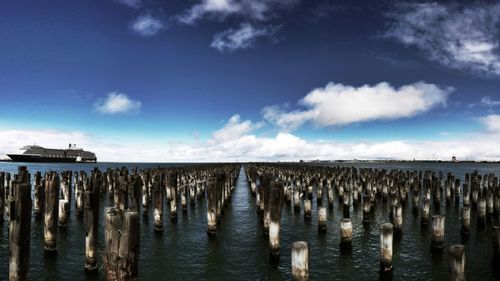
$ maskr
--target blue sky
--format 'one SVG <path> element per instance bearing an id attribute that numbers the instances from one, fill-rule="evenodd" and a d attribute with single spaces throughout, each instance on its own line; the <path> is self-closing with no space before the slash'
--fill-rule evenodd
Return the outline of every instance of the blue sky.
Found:
<path id="1" fill-rule="evenodd" d="M 374 1 L 236 0 L 156 1 L 138 0 L 39 1 L 2 1 L 0 5 L 0 135 L 0 157 L 28 143 L 62 147 L 71 142 L 95 152 L 101 161 L 201 161 L 395 158 L 400 159 L 450 159 L 453 154 L 462 159 L 482 159 L 499 160 L 500 130 L 500 96 L 497 92 L 500 75 L 499 29 L 500 5 L 487 1 L 461 5 L 451 2 L 410 2 Z"/>

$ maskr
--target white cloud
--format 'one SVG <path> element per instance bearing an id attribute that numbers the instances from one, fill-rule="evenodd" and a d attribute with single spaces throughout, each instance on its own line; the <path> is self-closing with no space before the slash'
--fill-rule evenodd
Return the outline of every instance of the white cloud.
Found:
<path id="1" fill-rule="evenodd" d="M 201 0 L 200 3 L 194 5 L 183 14 L 178 17 L 180 22 L 186 24 L 193 24 L 197 21 L 203 18 L 210 17 L 210 18 L 223 19 L 228 16 L 234 15 L 249 19 L 263 21 L 268 19 L 272 14 L 274 10 L 281 10 L 293 7 L 300 1 L 298 0 Z"/>
<path id="2" fill-rule="evenodd" d="M 322 140 L 309 141 L 293 134 L 281 132 L 273 136 L 259 136 L 253 133 L 260 125 L 249 120 L 243 120 L 236 114 L 219 130 L 215 131 L 210 139 L 193 143 L 174 142 L 168 144 L 165 140 L 151 139 L 136 139 L 115 137 L 112 139 L 77 131 L 43 130 L 12 130 L 1 127 L 0 152 L 0 159 L 4 154 L 18 152 L 18 148 L 28 144 L 36 143 L 43 146 L 58 148 L 64 148 L 69 143 L 75 143 L 79 146 L 96 153 L 99 161 L 150 162 L 197 162 L 242 161 L 264 161 L 312 159 L 395 159 L 408 160 L 417 159 L 432 160 L 436 159 L 449 160 L 454 155 L 460 159 L 483 160 L 500 160 L 500 126 L 500 115 L 494 115 L 486 116 L 483 121 L 487 130 L 458 138 L 441 141 L 416 141 L 400 139 L 378 142 L 352 142 L 348 143 Z"/>
<path id="3" fill-rule="evenodd" d="M 386 36 L 395 38 L 404 44 L 410 46 L 414 46 L 421 50 L 428 58 L 455 69 L 461 69 L 489 76 L 496 76 L 500 75 L 499 37 L 500 33 L 500 4 L 491 4 L 485 3 L 462 6 L 454 4 L 424 3 L 406 4 L 401 5 L 389 15 L 394 21 L 386 32 Z"/>
<path id="4" fill-rule="evenodd" d="M 97 101 L 94 105 L 96 111 L 102 114 L 112 114 L 133 113 L 138 113 L 141 107 L 141 103 L 139 100 L 135 100 L 131 99 L 126 95 L 122 93 L 116 91 L 108 94 L 106 98 Z"/>
<path id="5" fill-rule="evenodd" d="M 237 49 L 246 49 L 252 47 L 255 43 L 260 37 L 265 37 L 274 35 L 278 28 L 272 26 L 259 28 L 255 27 L 248 23 L 242 23 L 238 29 L 229 29 L 220 33 L 215 34 L 212 42 L 210 46 L 222 52 L 227 51 L 233 51 Z"/>
<path id="6" fill-rule="evenodd" d="M 121 4 L 132 8 L 136 8 L 136 9 L 141 7 L 143 3 L 142 4 L 142 0 L 113 0 L 116 2 Z"/>
<path id="7" fill-rule="evenodd" d="M 489 132 L 500 133 L 500 115 L 493 114 L 481 118 L 482 123 L 485 125 Z"/>
<path id="8" fill-rule="evenodd" d="M 483 97 L 480 102 L 481 105 L 491 107 L 495 106 L 499 106 L 500 104 L 500 100 L 493 100 L 489 97 Z"/>
<path id="9" fill-rule="evenodd" d="M 419 82 L 403 86 L 397 89 L 385 82 L 373 86 L 365 85 L 358 88 L 331 82 L 324 87 L 315 89 L 305 96 L 299 103 L 308 109 L 287 112 L 277 106 L 267 107 L 263 109 L 264 118 L 286 130 L 292 130 L 309 121 L 320 127 L 329 126 L 340 126 L 352 123 L 376 120 L 404 118 L 413 116 L 425 112 L 438 105 L 445 105 L 447 96 L 453 89 L 449 88 L 441 88 L 433 84 Z"/>
<path id="10" fill-rule="evenodd" d="M 154 17 L 151 15 L 141 15 L 131 23 L 131 29 L 138 34 L 144 37 L 147 37 L 152 36 L 156 34 L 161 30 L 165 28 L 165 26 L 163 22 L 158 18 Z"/>
<path id="11" fill-rule="evenodd" d="M 250 120 L 246 120 L 242 121 L 240 115 L 237 114 L 232 116 L 224 126 L 220 129 L 213 132 L 213 140 L 218 143 L 220 143 L 236 139 L 257 129 L 262 127 L 262 123 L 254 123 Z"/>

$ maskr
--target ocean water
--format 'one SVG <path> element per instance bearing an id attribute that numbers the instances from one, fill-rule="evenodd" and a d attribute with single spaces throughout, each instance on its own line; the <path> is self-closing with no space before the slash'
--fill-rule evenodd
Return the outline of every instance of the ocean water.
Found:
<path id="1" fill-rule="evenodd" d="M 279 261 L 270 258 L 267 238 L 263 235 L 256 209 L 256 203 L 247 184 L 245 173 L 241 170 L 231 201 L 226 207 L 215 237 L 207 236 L 206 203 L 204 199 L 188 206 L 187 212 L 179 211 L 177 223 L 170 222 L 168 215 L 164 217 L 165 230 L 161 233 L 154 232 L 151 209 L 147 219 L 141 216 L 139 270 L 139 280 L 291 280 L 290 248 L 293 241 L 304 240 L 309 242 L 310 252 L 310 262 L 309 267 L 311 280 L 374 280 L 378 279 L 407 280 L 445 280 L 449 277 L 448 256 L 447 252 L 435 253 L 430 251 L 431 228 L 420 227 L 420 216 L 412 213 L 410 200 L 405 208 L 402 236 L 394 241 L 393 273 L 388 276 L 379 276 L 379 230 L 382 223 L 389 221 L 389 204 L 377 204 L 374 217 L 368 227 L 362 224 L 362 206 L 350 210 L 353 224 L 353 239 L 351 252 L 340 251 L 339 225 L 342 214 L 342 206 L 336 202 L 333 209 L 328 209 L 327 232 L 318 233 L 317 216 L 317 199 L 313 200 L 312 219 L 305 222 L 302 211 L 297 214 L 290 205 L 283 204 L 281 223 L 281 255 Z M 103 270 L 95 274 L 86 273 L 84 269 L 84 236 L 83 219 L 77 218 L 73 198 L 67 228 L 58 230 L 58 250 L 56 255 L 47 255 L 43 249 L 43 222 L 32 217 L 31 226 L 31 250 L 29 280 L 103 280 Z M 462 242 L 466 247 L 466 272 L 468 280 L 500 280 L 499 268 L 492 261 L 491 225 L 499 225 L 499 218 L 491 218 L 483 231 L 476 228 L 477 210 L 471 211 L 471 234 L 467 240 L 463 240 L 460 234 L 459 206 L 454 204 L 446 206 L 444 201 L 439 213 L 446 214 L 445 231 L 445 246 Z M 346 166 L 412 170 L 427 170 L 451 172 L 463 179 L 464 174 L 476 170 L 481 174 L 493 172 L 500 175 L 500 164 L 458 163 L 341 163 Z M 103 170 L 109 167 L 147 168 L 180 166 L 184 164 L 99 163 L 95 164 L 26 164 L 32 175 L 37 171 L 91 170 L 96 166 Z M 0 225 L 0 280 L 8 280 L 8 221 Z M 17 164 L 0 162 L 0 171 L 17 172 Z M 101 210 L 98 251 L 103 253 L 103 219 Z M 100 204 L 101 209 L 111 204 L 106 193 Z M 320 164 L 337 166 L 341 164 Z"/>

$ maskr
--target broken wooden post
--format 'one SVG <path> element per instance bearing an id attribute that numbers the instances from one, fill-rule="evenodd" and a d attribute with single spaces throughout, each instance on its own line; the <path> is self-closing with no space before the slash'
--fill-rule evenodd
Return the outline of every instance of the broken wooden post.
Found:
<path id="1" fill-rule="evenodd" d="M 486 202 L 485 198 L 480 198 L 478 204 L 478 215 L 477 224 L 479 228 L 484 228 L 484 227 L 486 223 Z"/>
<path id="2" fill-rule="evenodd" d="M 153 196 L 154 218 L 154 230 L 158 232 L 163 230 L 163 188 L 161 188 L 161 174 L 155 174 L 153 177 Z"/>
<path id="3" fill-rule="evenodd" d="M 421 220 L 421 224 L 426 225 L 429 223 L 430 211 L 430 201 L 428 198 L 424 198 L 422 206 Z"/>
<path id="4" fill-rule="evenodd" d="M 340 243 L 342 247 L 350 247 L 352 243 L 352 239 L 353 229 L 351 219 L 347 218 L 343 218 L 341 219 L 340 228 L 340 235 L 341 241 Z"/>
<path id="5" fill-rule="evenodd" d="M 4 222 L 4 211 L 6 207 L 4 206 L 9 202 L 5 202 L 5 172 L 0 172 L 0 224 Z"/>
<path id="6" fill-rule="evenodd" d="M 498 266 L 500 265 L 500 227 L 498 226 L 493 226 L 492 229 L 492 234 L 493 256 L 493 260 L 495 265 Z"/>
<path id="7" fill-rule="evenodd" d="M 105 208 L 105 240 L 106 250 L 103 259 L 105 270 L 105 279 L 108 281 L 136 281 L 138 277 L 139 238 L 140 238 L 138 213 L 136 211 L 122 210 L 118 208 Z"/>
<path id="8" fill-rule="evenodd" d="M 215 182 L 212 180 L 210 180 L 207 185 L 207 223 L 208 229 L 207 227 L 207 232 L 212 235 L 216 233 L 217 220 L 216 216 L 217 210 L 217 206 L 216 191 Z"/>
<path id="9" fill-rule="evenodd" d="M 76 209 L 76 213 L 79 218 L 83 215 L 84 203 L 84 181 L 86 181 L 87 180 L 86 175 L 84 171 L 80 171 L 80 175 L 79 177 L 77 176 L 75 180 L 75 193 Z M 75 174 L 78 175 L 78 173 Z"/>
<path id="10" fill-rule="evenodd" d="M 393 221 L 394 231 L 398 233 L 399 233 L 402 231 L 403 223 L 403 210 L 401 205 L 399 204 L 398 204 L 393 207 Z"/>
<path id="11" fill-rule="evenodd" d="M 327 228 L 327 211 L 326 207 L 319 207 L 318 210 L 318 227 L 320 231 L 325 231 Z"/>
<path id="12" fill-rule="evenodd" d="M 283 184 L 280 182 L 272 182 L 271 185 L 269 204 L 270 221 L 269 226 L 269 243 L 271 255 L 275 256 L 279 256 L 280 252 L 280 225 L 281 213 L 283 198 Z"/>
<path id="13" fill-rule="evenodd" d="M 304 202 L 304 217 L 307 221 L 308 220 L 311 218 L 311 213 L 312 205 L 311 200 L 307 199 L 305 199 Z"/>
<path id="14" fill-rule="evenodd" d="M 45 199 L 44 222 L 44 249 L 47 251 L 55 251 L 57 248 L 57 228 L 59 208 L 59 177 L 57 173 L 53 172 L 45 173 Z"/>
<path id="15" fill-rule="evenodd" d="M 91 172 L 90 183 L 87 190 L 84 191 L 84 215 L 85 237 L 85 261 L 84 268 L 88 271 L 93 271 L 97 269 L 97 244 L 99 223 L 100 187 L 102 179 L 101 173 L 95 170 Z"/>
<path id="16" fill-rule="evenodd" d="M 393 243 L 393 225 L 390 223 L 385 223 L 381 225 L 380 242 L 380 265 L 381 271 L 385 271 L 384 272 L 392 270 Z"/>
<path id="17" fill-rule="evenodd" d="M 60 199 L 59 201 L 58 222 L 58 226 L 61 227 L 66 227 L 67 225 L 67 221 L 69 213 L 69 204 L 68 200 L 64 199 Z"/>
<path id="18" fill-rule="evenodd" d="M 10 209 L 9 216 L 9 246 L 10 250 L 9 257 L 9 281 L 17 281 L 28 280 L 29 263 L 30 253 L 30 238 L 31 216 L 32 205 L 30 177 L 24 165 L 19 168 L 19 173 L 12 183 L 11 190 L 11 197 L 9 200 Z"/>
<path id="19" fill-rule="evenodd" d="M 456 245 L 451 245 L 449 248 L 450 260 L 449 258 L 451 271 L 450 278 L 451 280 L 456 281 L 465 281 L 465 266 L 466 260 L 465 253 L 465 249 L 464 245 L 458 244 L 454 244 Z"/>
<path id="20" fill-rule="evenodd" d="M 367 194 L 366 193 L 363 197 L 363 221 L 364 223 L 368 223 L 370 221 L 371 203 L 371 195 Z"/>
<path id="21" fill-rule="evenodd" d="M 178 208 L 177 199 L 178 198 L 177 191 L 177 172 L 172 171 L 172 172 L 167 173 L 167 180 L 166 178 L 167 185 L 167 189 L 170 190 L 170 197 L 171 195 L 170 204 L 170 220 L 174 222 L 177 221 L 177 206 Z"/>
<path id="22" fill-rule="evenodd" d="M 462 234 L 467 235 L 469 234 L 470 228 L 470 208 L 468 207 L 463 207 L 461 212 L 462 218 L 462 225 L 461 230 Z"/>
<path id="23" fill-rule="evenodd" d="M 309 280 L 309 247 L 307 242 L 303 241 L 297 241 L 293 242 L 291 252 L 292 279 L 292 280 L 297 281 L 305 281 Z"/>
<path id="24" fill-rule="evenodd" d="M 42 181 L 42 179 L 41 172 L 36 172 L 35 176 L 34 199 L 34 213 L 37 218 L 40 218 L 43 211 L 44 199 L 44 185 Z"/>
<path id="25" fill-rule="evenodd" d="M 431 245 L 433 249 L 442 249 L 443 247 L 445 231 L 445 217 L 442 215 L 433 215 L 432 218 L 432 232 L 433 230 L 432 236 Z"/>

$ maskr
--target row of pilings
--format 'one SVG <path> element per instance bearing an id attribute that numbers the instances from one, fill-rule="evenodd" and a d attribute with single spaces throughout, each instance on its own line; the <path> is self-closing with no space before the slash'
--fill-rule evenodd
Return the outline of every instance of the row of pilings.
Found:
<path id="1" fill-rule="evenodd" d="M 430 225 L 432 232 L 430 239 L 431 251 L 438 252 L 445 251 L 445 216 L 440 213 L 441 204 L 460 206 L 461 236 L 467 240 L 472 230 L 470 226 L 471 219 L 477 219 L 478 232 L 500 215 L 500 191 L 498 179 L 493 173 L 481 175 L 476 171 L 465 174 L 464 182 L 451 173 L 424 171 L 411 171 L 345 167 L 330 167 L 299 164 L 272 163 L 253 163 L 245 166 L 249 187 L 255 198 L 257 212 L 261 220 L 263 233 L 267 235 L 271 257 L 280 256 L 280 221 L 282 204 L 288 204 L 298 212 L 303 208 L 304 220 L 311 220 L 312 199 L 317 197 L 317 218 L 319 231 L 324 232 L 327 227 L 327 208 L 333 208 L 334 204 L 341 204 L 343 212 L 340 221 L 339 243 L 342 250 L 350 250 L 352 243 L 354 226 L 350 217 L 350 208 L 362 209 L 364 227 L 374 220 L 374 208 L 380 204 L 390 204 L 387 222 L 380 225 L 380 248 L 379 261 L 381 278 L 393 271 L 394 240 L 402 236 L 404 215 L 403 208 L 411 207 L 414 215 L 420 214 L 422 229 Z M 309 247 L 307 241 L 296 241 L 291 246 L 291 268 L 293 280 L 309 280 L 309 255 L 314 254 L 309 252 Z M 463 244 L 451 244 L 447 248 L 451 280 L 465 280 L 466 248 Z M 492 224 L 493 266 L 500 267 L 500 227 Z M 471 209 L 475 214 L 475 218 L 471 218 Z"/>
<path id="2" fill-rule="evenodd" d="M 97 271 L 101 260 L 106 280 L 138 280 L 138 267 L 140 227 L 139 215 L 143 215 L 143 220 L 148 220 L 148 209 L 153 208 L 153 221 L 155 232 L 163 232 L 164 201 L 169 207 L 167 212 L 172 222 L 177 222 L 179 201 L 182 211 L 186 210 L 188 201 L 192 204 L 198 200 L 207 200 L 207 234 L 216 235 L 217 225 L 223 217 L 224 208 L 230 201 L 239 173 L 240 166 L 236 164 L 204 164 L 181 167 L 134 170 L 124 168 L 101 171 L 96 168 L 89 173 L 82 171 L 47 172 L 43 175 L 39 172 L 35 173 L 33 179 L 25 166 L 20 166 L 16 175 L 0 171 L 0 223 L 8 218 L 9 242 L 9 281 L 20 280 L 28 280 L 29 273 L 31 236 L 30 231 L 32 215 L 38 223 L 43 223 L 43 244 L 46 252 L 57 255 L 58 229 L 66 227 L 69 215 L 83 217 L 85 232 L 85 248 L 82 266 L 86 271 Z M 104 219 L 105 252 L 100 255 L 97 250 L 99 216 Z M 111 206 L 106 206 L 102 215 L 100 211 L 100 204 L 106 193 L 111 198 Z M 75 202 L 71 202 L 73 191 Z"/>

